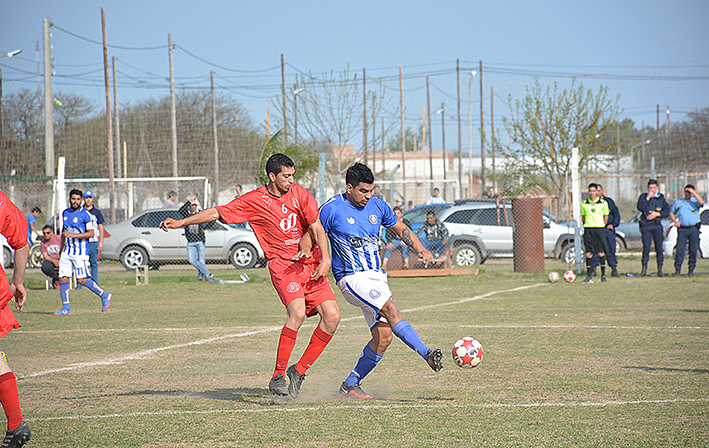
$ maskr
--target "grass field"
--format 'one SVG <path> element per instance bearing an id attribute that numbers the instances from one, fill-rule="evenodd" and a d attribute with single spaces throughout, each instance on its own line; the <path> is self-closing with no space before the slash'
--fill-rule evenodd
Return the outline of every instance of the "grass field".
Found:
<path id="1" fill-rule="evenodd" d="M 548 284 L 545 275 L 511 273 L 510 265 L 483 265 L 478 276 L 389 280 L 397 304 L 425 342 L 445 350 L 445 369 L 434 374 L 420 357 L 396 339 L 377 368 L 363 381 L 363 388 L 379 398 L 365 403 L 338 398 L 337 389 L 350 371 L 369 336 L 359 311 L 344 301 L 335 287 L 343 318 L 335 338 L 309 372 L 299 399 L 278 403 L 268 394 L 267 383 L 273 370 L 276 342 L 285 314 L 264 269 L 248 271 L 253 281 L 242 285 L 216 285 L 197 281 L 193 271 L 150 271 L 150 286 L 135 287 L 134 272 L 101 272 L 101 285 L 115 295 L 109 312 L 101 314 L 99 299 L 85 289 L 71 293 L 73 316 L 58 317 L 51 314 L 60 308 L 59 291 L 45 291 L 42 273 L 28 273 L 29 299 L 25 312 L 16 314 L 23 327 L 2 338 L 1 346 L 16 374 L 24 415 L 34 434 L 29 447 L 364 447 L 389 446 L 426 447 L 457 446 L 640 447 L 709 446 L 709 273 L 690 278 L 619 278 L 604 284 Z M 461 336 L 473 336 L 482 342 L 486 353 L 482 364 L 473 371 L 456 368 L 450 358 L 450 346 Z M 309 318 L 299 334 L 292 362 L 301 354 L 318 320 Z M 237 279 L 239 270 L 215 271 L 220 278 Z M 547 260 L 547 269 L 564 270 L 564 266 Z M 709 271 L 709 261 L 701 260 L 698 271 Z M 632 258 L 620 262 L 640 265 Z"/>

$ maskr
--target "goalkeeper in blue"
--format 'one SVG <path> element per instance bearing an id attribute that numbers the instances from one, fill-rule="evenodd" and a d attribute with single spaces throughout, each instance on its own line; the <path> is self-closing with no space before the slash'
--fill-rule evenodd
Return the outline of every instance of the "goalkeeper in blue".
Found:
<path id="1" fill-rule="evenodd" d="M 364 348 L 354 368 L 340 388 L 340 394 L 351 398 L 370 399 L 375 397 L 363 392 L 360 386 L 361 381 L 375 368 L 395 335 L 420 355 L 435 372 L 443 369 L 441 349 L 431 349 L 421 339 L 415 330 L 402 316 L 392 297 L 387 280 L 387 274 L 382 270 L 379 252 L 379 238 L 381 226 L 389 228 L 397 234 L 403 242 L 416 251 L 426 266 L 434 260 L 432 254 L 425 249 L 415 234 L 404 224 L 384 201 L 372 196 L 374 177 L 369 167 L 360 163 L 355 163 L 346 172 L 346 192 L 331 198 L 320 209 L 320 219 L 328 236 L 332 249 L 332 268 L 337 284 L 346 300 L 351 304 L 361 309 L 373 337 Z"/>

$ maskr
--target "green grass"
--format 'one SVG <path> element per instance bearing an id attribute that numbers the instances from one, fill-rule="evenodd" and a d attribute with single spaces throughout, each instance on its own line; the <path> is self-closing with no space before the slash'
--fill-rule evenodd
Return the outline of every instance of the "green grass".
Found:
<path id="1" fill-rule="evenodd" d="M 42 273 L 28 273 L 29 298 L 25 313 L 15 313 L 23 327 L 2 338 L 2 346 L 17 376 L 24 416 L 34 433 L 29 447 L 242 447 L 503 446 L 595 447 L 600 446 L 708 446 L 709 438 L 709 273 L 690 278 L 619 278 L 604 284 L 547 284 L 546 275 L 512 273 L 510 264 L 485 264 L 477 276 L 389 280 L 397 304 L 425 342 L 445 350 L 445 369 L 437 374 L 401 342 L 396 339 L 377 368 L 363 381 L 363 388 L 379 398 L 368 402 L 341 400 L 335 393 L 370 337 L 360 313 L 337 293 L 343 320 L 334 339 L 309 372 L 300 398 L 286 402 L 274 401 L 266 388 L 273 368 L 277 338 L 286 315 L 264 268 L 248 271 L 253 281 L 242 285 L 216 285 L 196 281 L 193 271 L 150 271 L 150 286 L 137 287 L 133 272 L 101 272 L 101 285 L 115 295 L 109 312 L 101 314 L 99 299 L 85 289 L 71 293 L 73 316 L 58 317 L 51 314 L 60 308 L 59 291 L 45 291 Z M 449 355 L 453 342 L 463 336 L 474 336 L 484 345 L 485 357 L 479 368 L 465 371 L 454 366 Z M 301 330 L 291 362 L 300 356 L 318 319 L 309 319 Z M 238 270 L 215 270 L 220 278 L 237 279 Z M 621 273 L 640 262 L 621 258 Z M 547 260 L 547 269 L 564 270 L 564 265 Z M 709 260 L 701 260 L 697 271 L 709 271 Z"/>

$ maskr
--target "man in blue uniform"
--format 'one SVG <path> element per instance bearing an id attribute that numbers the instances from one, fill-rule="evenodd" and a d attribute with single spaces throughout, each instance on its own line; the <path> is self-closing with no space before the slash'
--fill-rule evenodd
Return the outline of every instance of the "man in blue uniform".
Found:
<path id="1" fill-rule="evenodd" d="M 360 382 L 378 363 L 395 335 L 421 356 L 434 371 L 442 370 L 442 353 L 440 349 L 430 349 L 420 338 L 412 326 L 404 320 L 398 308 L 392 300 L 386 273 L 382 271 L 379 253 L 379 233 L 382 225 L 394 231 L 406 244 L 417 252 L 420 259 L 427 265 L 433 260 L 432 254 L 424 248 L 416 236 L 393 212 L 385 202 L 372 196 L 374 177 L 370 169 L 365 164 L 355 163 L 346 172 L 346 192 L 332 198 L 321 207 L 320 218 L 332 247 L 332 268 L 338 286 L 349 303 L 362 309 L 363 314 L 373 337 L 364 348 L 355 367 L 340 388 L 340 393 L 347 397 L 369 399 L 374 397 L 361 391 Z"/>
<path id="2" fill-rule="evenodd" d="M 70 207 L 62 212 L 62 248 L 59 265 L 60 292 L 63 308 L 53 314 L 58 315 L 72 315 L 69 298 L 69 277 L 76 275 L 77 282 L 86 287 L 102 299 L 102 313 L 109 308 L 112 295 L 104 290 L 93 280 L 87 278 L 90 272 L 89 255 L 89 240 L 96 232 L 90 213 L 82 207 L 82 191 L 74 189 L 70 191 Z"/>
<path id="3" fill-rule="evenodd" d="M 639 223 L 641 230 L 643 244 L 642 269 L 640 276 L 647 276 L 647 268 L 651 246 L 653 241 L 655 246 L 657 265 L 657 273 L 658 277 L 663 277 L 662 269 L 664 260 L 662 245 L 664 237 L 661 219 L 669 217 L 669 206 L 664 197 L 659 191 L 659 186 L 655 179 L 648 180 L 648 193 L 644 193 L 640 195 L 637 203 L 637 208 L 641 213 Z"/>
<path id="4" fill-rule="evenodd" d="M 673 276 L 679 276 L 684 258 L 685 249 L 689 241 L 689 247 L 688 276 L 693 278 L 696 265 L 696 256 L 699 243 L 699 238 L 700 216 L 699 210 L 704 204 L 704 200 L 696 191 L 693 185 L 689 184 L 684 187 L 684 198 L 674 202 L 671 208 L 669 215 L 677 229 L 677 238 L 675 260 L 675 271 Z"/>

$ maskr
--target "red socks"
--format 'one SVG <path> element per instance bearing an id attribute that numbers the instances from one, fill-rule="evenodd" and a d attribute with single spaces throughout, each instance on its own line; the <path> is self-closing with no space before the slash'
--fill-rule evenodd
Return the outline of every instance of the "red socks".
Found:
<path id="1" fill-rule="evenodd" d="M 0 402 L 1 402 L 8 420 L 8 430 L 13 430 L 19 427 L 23 419 L 19 401 L 19 399 L 16 378 L 13 372 L 7 372 L 7 373 L 0 375 Z"/>
<path id="2" fill-rule="evenodd" d="M 318 326 L 315 330 L 307 347 L 302 357 L 295 366 L 297 372 L 302 375 L 307 371 L 323 351 L 334 335 L 328 334 Z"/>
<path id="3" fill-rule="evenodd" d="M 277 376 L 279 373 L 285 375 L 285 371 L 287 367 L 287 364 L 296 341 L 297 331 L 284 326 L 280 336 L 277 350 L 276 365 L 273 377 Z"/>

